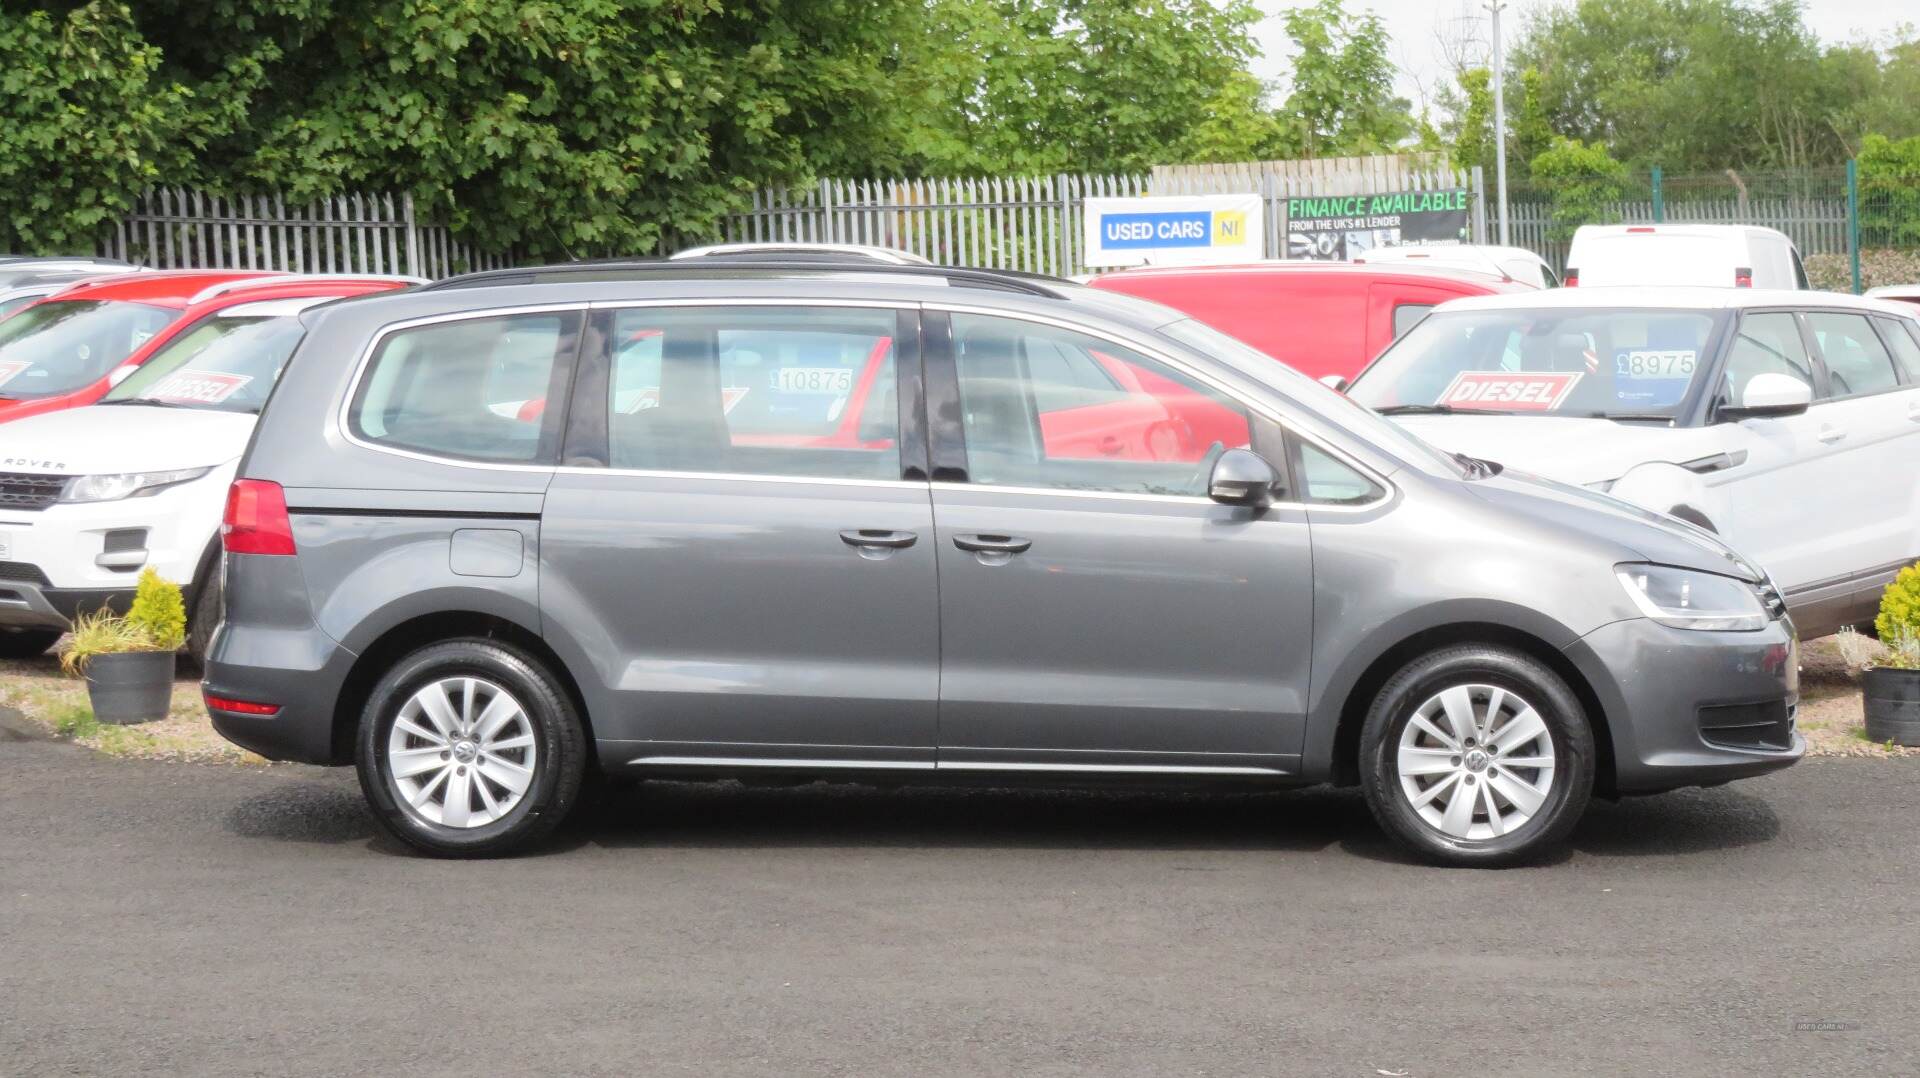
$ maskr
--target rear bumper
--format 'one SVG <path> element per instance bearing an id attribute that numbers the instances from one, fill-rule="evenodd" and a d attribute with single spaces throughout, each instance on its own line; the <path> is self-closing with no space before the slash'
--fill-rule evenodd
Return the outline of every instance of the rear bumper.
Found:
<path id="1" fill-rule="evenodd" d="M 1669 628 L 1642 618 L 1605 625 L 1567 647 L 1566 654 L 1598 695 L 1608 723 L 1617 793 L 1652 793 L 1686 786 L 1711 785 L 1789 767 L 1804 755 L 1806 745 L 1791 722 L 1797 702 L 1798 652 L 1791 622 L 1782 619 L 1757 632 L 1707 632 Z M 1773 721 L 1767 726 L 1734 726 L 1748 720 Z"/>
<path id="2" fill-rule="evenodd" d="M 334 766 L 351 761 L 351 745 L 337 746 L 333 735 L 335 703 L 355 657 L 315 629 L 304 632 L 246 630 L 232 631 L 223 626 L 217 635 L 204 668 L 202 690 L 208 696 L 279 706 L 275 715 L 242 714 L 208 707 L 212 725 L 226 739 L 267 759 Z"/>

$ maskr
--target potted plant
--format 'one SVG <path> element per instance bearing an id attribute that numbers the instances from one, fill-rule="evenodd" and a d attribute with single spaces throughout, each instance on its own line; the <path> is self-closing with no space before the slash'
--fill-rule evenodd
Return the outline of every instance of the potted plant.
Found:
<path id="1" fill-rule="evenodd" d="M 1902 570 L 1884 592 L 1875 627 L 1887 654 L 1863 676 L 1862 688 L 1866 735 L 1871 741 L 1906 746 L 1920 746 L 1920 562 Z"/>
<path id="2" fill-rule="evenodd" d="M 165 719 L 170 707 L 176 651 L 185 642 L 185 608 L 180 588 L 149 567 L 140 575 L 133 603 L 124 617 L 107 608 L 77 617 L 61 653 L 62 666 L 71 674 L 85 677 L 95 718 L 102 723 L 126 724 Z"/>

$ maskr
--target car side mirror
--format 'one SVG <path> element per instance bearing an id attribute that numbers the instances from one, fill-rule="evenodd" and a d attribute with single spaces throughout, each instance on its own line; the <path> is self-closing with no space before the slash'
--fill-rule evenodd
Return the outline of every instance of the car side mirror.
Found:
<path id="1" fill-rule="evenodd" d="M 129 378 L 138 368 L 131 365 L 123 365 L 112 370 L 108 376 L 108 383 L 110 388 L 118 386 Z"/>
<path id="2" fill-rule="evenodd" d="M 1262 456 L 1245 449 L 1227 450 L 1215 463 L 1208 481 L 1208 496 L 1217 503 L 1261 509 L 1271 504 L 1283 485 L 1277 472 Z"/>
<path id="3" fill-rule="evenodd" d="M 1336 374 L 1330 374 L 1320 377 L 1319 382 L 1336 392 L 1344 393 L 1351 383 L 1343 376 Z"/>
<path id="4" fill-rule="evenodd" d="M 1781 417 L 1805 413 L 1812 401 L 1812 388 L 1802 380 L 1787 374 L 1770 372 L 1756 375 L 1748 381 L 1737 404 L 1723 405 L 1719 410 L 1719 418 L 1735 420 L 1760 417 Z"/>

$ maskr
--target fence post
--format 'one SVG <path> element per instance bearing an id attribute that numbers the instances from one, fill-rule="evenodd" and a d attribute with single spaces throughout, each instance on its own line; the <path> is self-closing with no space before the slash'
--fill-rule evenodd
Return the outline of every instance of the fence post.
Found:
<path id="1" fill-rule="evenodd" d="M 1663 187 L 1662 183 L 1663 175 L 1661 167 L 1655 165 L 1651 171 L 1652 216 L 1654 223 L 1661 223 L 1664 219 Z"/>
<path id="2" fill-rule="evenodd" d="M 1074 270 L 1072 263 L 1072 242 L 1070 234 L 1072 219 L 1066 175 L 1057 173 L 1054 179 L 1060 210 L 1060 224 L 1058 232 L 1059 258 L 1058 275 L 1062 277 L 1071 276 Z"/>
<path id="3" fill-rule="evenodd" d="M 1472 221 L 1474 240 L 1476 244 L 1484 245 L 1488 242 L 1487 229 L 1487 213 L 1483 166 L 1473 165 L 1470 171 L 1470 182 L 1475 195 L 1475 202 Z"/>
<path id="4" fill-rule="evenodd" d="M 405 229 L 405 245 L 407 261 L 407 274 L 424 277 L 428 275 L 421 271 L 419 238 L 419 234 L 412 195 L 408 192 L 402 195 L 401 206 Z"/>
<path id="5" fill-rule="evenodd" d="M 1862 291 L 1858 174 L 1857 159 L 1849 159 L 1846 168 L 1848 218 L 1848 246 L 1849 250 L 1852 292 L 1858 296 Z"/>
<path id="6" fill-rule="evenodd" d="M 824 219 L 823 235 L 826 243 L 838 243 L 837 229 L 834 217 L 834 206 L 832 190 L 830 181 L 824 178 L 819 181 L 819 193 Z"/>

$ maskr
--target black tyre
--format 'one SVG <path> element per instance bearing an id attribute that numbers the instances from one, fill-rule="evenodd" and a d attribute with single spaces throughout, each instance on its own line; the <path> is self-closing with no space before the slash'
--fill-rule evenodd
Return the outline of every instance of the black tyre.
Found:
<path id="1" fill-rule="evenodd" d="M 1591 794 L 1595 756 L 1592 729 L 1576 697 L 1561 678 L 1538 661 L 1517 652 L 1493 646 L 1459 646 L 1438 650 L 1408 663 L 1382 687 L 1366 717 L 1360 744 L 1362 780 L 1369 808 L 1393 839 L 1424 859 L 1440 864 L 1494 866 L 1529 860 L 1562 842 L 1584 812 Z"/>
<path id="2" fill-rule="evenodd" d="M 186 647 L 188 657 L 203 668 L 213 635 L 221 619 L 222 601 L 222 579 L 216 559 L 212 565 L 212 572 L 200 587 L 188 619 Z"/>
<path id="3" fill-rule="evenodd" d="M 42 654 L 63 634 L 59 629 L 28 629 L 6 628 L 0 630 L 0 658 L 32 658 Z"/>
<path id="4" fill-rule="evenodd" d="M 355 760 L 363 791 L 378 820 L 391 834 L 419 851 L 438 856 L 477 857 L 511 854 L 538 842 L 559 825 L 578 800 L 588 759 L 583 726 L 567 693 L 544 664 L 514 647 L 488 640 L 462 639 L 433 644 L 404 657 L 375 685 L 361 717 Z"/>

